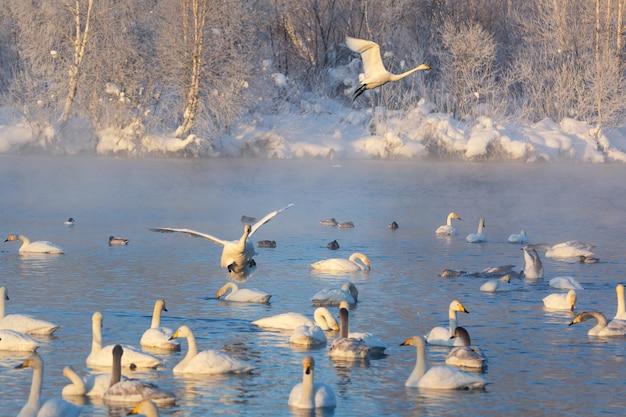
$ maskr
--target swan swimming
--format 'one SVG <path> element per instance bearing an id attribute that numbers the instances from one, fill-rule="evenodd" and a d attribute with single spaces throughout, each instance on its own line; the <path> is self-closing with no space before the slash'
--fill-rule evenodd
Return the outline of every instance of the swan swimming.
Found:
<path id="1" fill-rule="evenodd" d="M 292 407 L 303 409 L 328 408 L 336 406 L 336 399 L 333 391 L 331 387 L 324 383 L 314 381 L 314 360 L 312 356 L 308 355 L 302 360 L 303 370 L 302 381 L 293 387 L 290 393 L 288 401 L 288 405 Z"/>
<path id="2" fill-rule="evenodd" d="M 82 407 L 77 406 L 62 399 L 55 398 L 51 399 L 41 398 L 44 367 L 42 358 L 35 352 L 25 361 L 15 367 L 18 369 L 29 367 L 33 369 L 33 375 L 30 393 L 27 402 L 22 408 L 17 417 L 76 417 L 81 413 Z"/>
<path id="3" fill-rule="evenodd" d="M 425 337 L 428 344 L 446 346 L 463 346 L 463 340 L 460 338 L 454 338 L 454 330 L 457 326 L 457 312 L 462 312 L 468 314 L 470 313 L 458 300 L 453 300 L 449 306 L 449 327 L 434 327 Z"/>
<path id="4" fill-rule="evenodd" d="M 564 289 L 583 290 L 582 286 L 577 280 L 570 276 L 562 276 L 553 278 L 549 282 L 549 286 L 555 288 L 560 289 Z"/>
<path id="5" fill-rule="evenodd" d="M 144 332 L 140 340 L 140 345 L 144 347 L 161 349 L 171 351 L 180 351 L 180 345 L 177 341 L 169 340 L 173 334 L 173 330 L 169 328 L 160 326 L 161 312 L 164 311 L 168 311 L 166 307 L 164 299 L 158 299 L 155 301 L 151 324 L 150 328 Z"/>
<path id="6" fill-rule="evenodd" d="M 617 303 L 617 311 L 614 319 L 621 320 L 626 320 L 626 307 L 624 293 L 624 285 L 620 283 L 616 285 Z"/>
<path id="7" fill-rule="evenodd" d="M 113 236 L 109 236 L 108 242 L 109 246 L 123 246 L 128 245 L 129 241 L 129 239 L 118 237 Z"/>
<path id="8" fill-rule="evenodd" d="M 426 361 L 425 342 L 422 336 L 415 335 L 399 345 L 402 346 L 412 346 L 416 347 L 417 353 L 417 358 L 415 366 L 411 374 L 405 383 L 405 386 L 430 389 L 460 389 L 467 390 L 484 388 L 486 382 L 482 377 L 465 372 L 457 368 L 448 366 L 434 366 L 426 370 Z"/>
<path id="9" fill-rule="evenodd" d="M 346 282 L 339 288 L 326 288 L 316 293 L 311 299 L 314 305 L 329 306 L 334 306 L 338 305 L 343 301 L 344 301 L 351 305 L 357 304 L 358 298 L 358 290 L 355 284 L 351 282 Z"/>
<path id="10" fill-rule="evenodd" d="M 488 241 L 486 236 L 483 232 L 483 228 L 485 227 L 485 222 L 483 218 L 481 218 L 480 217 L 478 226 L 477 233 L 472 233 L 467 235 L 466 240 L 469 243 L 477 243 L 484 242 Z"/>
<path id="11" fill-rule="evenodd" d="M 354 100 L 366 90 L 370 90 L 378 87 L 390 82 L 398 81 L 415 72 L 421 70 L 428 70 L 432 68 L 429 65 L 423 64 L 401 74 L 393 74 L 386 70 L 382 61 L 379 45 L 374 42 L 346 36 L 346 44 L 351 51 L 361 54 L 362 62 L 364 73 L 359 75 L 360 86 L 355 90 L 353 100 Z"/>
<path id="12" fill-rule="evenodd" d="M 525 262 L 524 273 L 524 277 L 528 279 L 539 279 L 543 278 L 543 269 L 542 262 L 536 250 L 535 249 L 535 245 L 527 245 L 522 248 Z"/>
<path id="13" fill-rule="evenodd" d="M 315 347 L 327 344 L 327 338 L 324 332 L 320 326 L 314 325 L 313 326 L 307 325 L 301 325 L 294 328 L 289 340 L 291 344 L 296 345 L 308 347 Z"/>
<path id="14" fill-rule="evenodd" d="M 508 237 L 507 241 L 508 243 L 519 244 L 526 244 L 528 243 L 528 239 L 525 230 L 522 229 L 519 234 L 512 234 Z"/>
<path id="15" fill-rule="evenodd" d="M 254 368 L 246 363 L 216 350 L 205 350 L 198 353 L 197 346 L 194 334 L 188 326 L 182 325 L 175 333 L 172 338 L 186 337 L 188 344 L 188 350 L 186 355 L 173 369 L 174 375 L 181 374 L 207 374 L 250 373 Z"/>
<path id="16" fill-rule="evenodd" d="M 544 243 L 532 245 L 536 248 L 543 249 L 546 251 L 545 256 L 555 258 L 580 258 L 580 256 L 591 257 L 595 258 L 595 254 L 590 250 L 595 246 L 579 241 L 567 241 L 551 246 Z"/>
<path id="17" fill-rule="evenodd" d="M 369 357 L 370 349 L 362 339 L 357 337 L 350 337 L 349 330 L 348 317 L 349 313 L 347 308 L 340 308 L 340 336 L 334 340 L 329 349 L 328 353 L 331 358 L 342 359 L 365 359 Z"/>
<path id="18" fill-rule="evenodd" d="M 607 319 L 602 313 L 595 311 L 589 312 L 580 312 L 569 324 L 569 326 L 591 319 L 597 319 L 597 324 L 589 330 L 587 334 L 591 336 L 607 337 L 620 336 L 626 336 L 626 321 L 622 320 L 617 320 L 615 319 L 607 323 Z"/>
<path id="19" fill-rule="evenodd" d="M 318 271 L 341 272 L 352 272 L 370 270 L 370 260 L 366 255 L 357 252 L 350 255 L 349 259 L 337 258 L 332 258 L 316 262 L 310 265 L 313 269 Z"/>
<path id="20" fill-rule="evenodd" d="M 71 366 L 65 366 L 62 374 L 72 382 L 64 386 L 62 390 L 62 396 L 87 396 L 102 397 L 102 396 L 110 386 L 111 378 L 111 374 L 107 373 L 91 374 L 84 377 L 79 376 Z M 126 378 L 122 376 L 121 378 Z"/>
<path id="21" fill-rule="evenodd" d="M 150 400 L 143 400 L 132 409 L 129 414 L 132 415 L 140 414 L 146 417 L 160 417 L 157 406 Z"/>
<path id="22" fill-rule="evenodd" d="M 216 292 L 216 297 L 219 301 L 226 293 L 225 300 L 234 302 L 255 303 L 265 304 L 270 302 L 271 295 L 255 289 L 245 289 L 241 288 L 236 284 L 232 282 L 227 282 Z"/>
<path id="23" fill-rule="evenodd" d="M 344 309 L 348 311 L 349 307 L 347 301 L 341 301 L 339 306 L 340 310 L 340 327 L 341 329 L 345 328 L 347 335 L 345 337 L 352 339 L 359 339 L 369 348 L 368 357 L 384 357 L 387 346 L 379 339 L 370 332 L 356 332 L 350 331 L 349 322 L 349 314 L 341 314 L 341 310 Z M 343 335 L 343 330 L 340 331 Z"/>
<path id="24" fill-rule="evenodd" d="M 455 219 L 462 220 L 458 214 L 454 212 L 450 212 L 447 218 L 447 221 L 445 225 L 442 225 L 437 228 L 435 233 L 438 235 L 457 235 L 458 233 L 457 229 L 452 225 L 452 220 Z"/>
<path id="25" fill-rule="evenodd" d="M 481 285 L 480 291 L 487 292 L 497 292 L 508 291 L 512 290 L 512 286 L 510 283 L 511 277 L 510 273 L 500 278 L 496 279 L 490 280 Z"/>
<path id="26" fill-rule="evenodd" d="M 478 347 L 471 346 L 471 342 L 469 334 L 465 328 L 461 327 L 456 327 L 454 334 L 454 338 L 460 338 L 463 342 L 463 346 L 454 347 L 447 355 L 445 361 L 447 365 L 471 368 L 483 369 L 487 363 L 487 358 Z"/>
<path id="27" fill-rule="evenodd" d="M 0 351 L 25 352 L 34 352 L 39 346 L 38 342 L 31 337 L 21 332 L 16 331 L 14 330 L 4 329 L 0 331 Z"/>
<path id="28" fill-rule="evenodd" d="M 63 254 L 64 250 L 58 246 L 48 241 L 37 241 L 31 242 L 26 236 L 22 235 L 15 234 L 11 234 L 6 238 L 5 242 L 20 240 L 22 244 L 19 249 L 19 252 L 32 253 L 40 253 L 59 254 Z"/>
<path id="29" fill-rule="evenodd" d="M 32 335 L 51 335 L 61 326 L 42 320 L 38 319 L 28 315 L 16 314 L 5 315 L 5 300 L 9 300 L 8 293 L 6 287 L 0 285 L 0 329 L 8 329 Z"/>
<path id="30" fill-rule="evenodd" d="M 282 212 L 293 206 L 295 204 L 290 204 L 268 214 L 252 226 L 246 224 L 244 227 L 244 232 L 239 240 L 229 241 L 218 238 L 211 235 L 188 229 L 162 228 L 150 228 L 151 231 L 167 233 L 172 232 L 179 232 L 187 234 L 194 237 L 201 237 L 223 247 L 221 258 L 221 267 L 226 268 L 231 276 L 237 279 L 245 279 L 257 265 L 253 258 L 256 254 L 254 244 L 249 240 L 259 228 Z"/>
<path id="31" fill-rule="evenodd" d="M 550 294 L 543 298 L 544 307 L 551 310 L 564 310 L 573 311 L 577 300 L 577 294 L 575 290 L 571 289 L 566 293 L 558 293 Z"/>
<path id="32" fill-rule="evenodd" d="M 264 328 L 283 330 L 293 330 L 300 325 L 317 326 L 326 331 L 328 330 L 337 331 L 339 330 L 339 326 L 337 322 L 330 312 L 326 307 L 317 307 L 314 312 L 314 321 L 302 314 L 293 312 L 284 313 L 259 319 L 251 323 L 255 325 Z"/>

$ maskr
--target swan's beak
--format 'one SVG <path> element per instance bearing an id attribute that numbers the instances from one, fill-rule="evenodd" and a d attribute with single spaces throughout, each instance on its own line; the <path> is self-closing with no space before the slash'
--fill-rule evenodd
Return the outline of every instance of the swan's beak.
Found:
<path id="1" fill-rule="evenodd" d="M 19 369 L 28 367 L 29 365 L 30 367 L 30 359 L 27 359 L 22 363 L 16 366 L 15 369 Z"/>
<path id="2" fill-rule="evenodd" d="M 311 372 L 311 368 L 310 364 L 307 363 L 305 366 L 305 374 L 309 375 Z"/>
<path id="3" fill-rule="evenodd" d="M 172 340 L 178 338 L 179 336 L 179 332 L 177 331 L 167 340 Z"/>
<path id="4" fill-rule="evenodd" d="M 407 346 L 411 345 L 411 339 L 408 339 L 406 340 L 399 345 L 400 346 Z"/>

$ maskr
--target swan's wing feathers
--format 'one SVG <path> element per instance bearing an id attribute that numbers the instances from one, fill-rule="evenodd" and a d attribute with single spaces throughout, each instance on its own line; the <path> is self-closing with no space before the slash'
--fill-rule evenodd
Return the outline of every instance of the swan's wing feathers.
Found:
<path id="1" fill-rule="evenodd" d="M 346 37 L 346 45 L 353 51 L 361 54 L 366 79 L 371 74 L 386 72 L 381 57 L 379 45 L 374 42 L 350 37 Z"/>
<path id="2" fill-rule="evenodd" d="M 221 246 L 225 246 L 228 242 L 208 234 L 203 233 L 199 232 L 189 229 L 167 228 L 150 228 L 149 230 L 154 232 L 169 233 L 177 232 L 184 233 L 190 236 L 195 237 L 199 237 L 204 238 L 213 242 Z"/>
<path id="3" fill-rule="evenodd" d="M 248 237 L 250 237 L 263 225 L 268 222 L 274 217 L 280 213 L 293 206 L 295 204 L 293 203 L 292 203 L 287 206 L 280 209 L 272 212 L 263 217 L 262 219 L 257 222 L 251 227 L 251 231 Z"/>

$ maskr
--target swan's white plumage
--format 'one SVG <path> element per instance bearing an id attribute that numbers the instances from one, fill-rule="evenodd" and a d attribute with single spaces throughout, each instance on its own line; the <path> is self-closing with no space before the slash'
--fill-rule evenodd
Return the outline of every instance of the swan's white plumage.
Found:
<path id="1" fill-rule="evenodd" d="M 41 394 L 43 379 L 44 366 L 43 361 L 37 353 L 34 353 L 25 361 L 16 367 L 21 368 L 29 367 L 33 369 L 33 375 L 30 393 L 27 403 L 23 407 L 17 417 L 77 417 L 81 412 L 82 408 L 61 399 L 42 399 Z"/>
<path id="2" fill-rule="evenodd" d="M 113 349 L 114 345 L 110 345 L 102 347 L 102 314 L 96 311 L 92 316 L 92 349 L 86 360 L 87 366 L 97 368 L 110 368 L 112 364 Z M 154 368 L 163 363 L 159 358 L 141 351 L 133 346 L 126 345 L 122 345 L 126 354 L 122 359 L 122 367 Z"/>
<path id="3" fill-rule="evenodd" d="M 458 300 L 453 300 L 449 306 L 449 327 L 435 327 L 427 334 L 425 336 L 426 342 L 433 345 L 452 346 L 463 346 L 463 341 L 459 338 L 453 338 L 454 330 L 457 326 L 457 312 L 461 312 L 469 314 L 469 312 Z"/>
<path id="4" fill-rule="evenodd" d="M 353 272 L 357 271 L 370 270 L 370 260 L 366 255 L 357 252 L 352 254 L 348 259 L 338 258 L 332 258 L 316 262 L 310 265 L 315 270 L 333 272 Z"/>
<path id="5" fill-rule="evenodd" d="M 16 314 L 5 315 L 5 300 L 10 300 L 6 289 L 4 286 L 0 286 L 0 329 L 8 329 L 18 331 L 26 334 L 45 335 L 52 335 L 60 326 L 47 321 L 38 319 L 28 315 Z"/>
<path id="6" fill-rule="evenodd" d="M 320 327 L 316 325 L 312 326 L 306 325 L 300 325 L 295 328 L 290 336 L 289 340 L 291 344 L 308 347 L 314 347 L 324 345 L 327 343 L 327 338 L 324 332 Z"/>
<path id="7" fill-rule="evenodd" d="M 267 303 L 270 301 L 271 295 L 256 289 L 239 288 L 239 286 L 232 282 L 227 282 L 217 291 L 216 296 L 217 300 L 222 298 L 228 301 L 250 303 Z M 229 293 L 224 297 L 223 297 L 225 293 Z"/>
<path id="8" fill-rule="evenodd" d="M 22 244 L 19 249 L 19 252 L 34 253 L 42 253 L 59 254 L 63 254 L 64 250 L 58 246 L 48 241 L 37 241 L 31 242 L 26 236 L 17 234 L 11 234 L 6 238 L 5 242 L 20 240 Z"/>
<path id="9" fill-rule="evenodd" d="M 102 397 L 102 396 L 110 386 L 111 378 L 111 374 L 107 373 L 93 374 L 82 377 L 76 373 L 74 369 L 70 366 L 66 366 L 63 371 L 63 375 L 71 381 L 71 383 L 64 386 L 62 390 L 62 396 L 87 396 Z"/>
<path id="10" fill-rule="evenodd" d="M 379 338 L 370 332 L 360 332 L 350 331 L 349 314 L 341 314 L 341 310 L 344 309 L 348 312 L 349 306 L 346 301 L 342 301 L 339 306 L 340 310 L 340 336 L 343 335 L 351 339 L 359 339 L 369 348 L 368 355 L 370 357 L 376 357 L 383 356 L 388 346 L 379 339 Z M 344 333 L 344 328 L 346 329 Z"/>
<path id="11" fill-rule="evenodd" d="M 455 219 L 462 220 L 458 214 L 454 212 L 450 212 L 447 218 L 447 221 L 445 225 L 443 225 L 439 226 L 436 230 L 436 234 L 439 235 L 457 235 L 458 233 L 457 229 L 452 225 L 452 219 Z"/>
<path id="12" fill-rule="evenodd" d="M 358 298 L 358 290 L 354 283 L 350 282 L 346 282 L 339 288 L 326 288 L 316 293 L 311 299 L 315 305 L 332 306 L 338 305 L 343 301 L 351 305 L 357 304 Z"/>
<path id="13" fill-rule="evenodd" d="M 426 356 L 424 339 L 420 336 L 416 335 L 403 342 L 400 346 L 415 346 L 417 351 L 417 357 L 416 364 L 411 374 L 405 383 L 406 387 L 414 387 L 430 389 L 481 389 L 486 385 L 486 381 L 482 377 L 462 371 L 460 369 L 448 366 L 434 366 L 426 370 Z"/>
<path id="14" fill-rule="evenodd" d="M 510 235 L 507 240 L 508 243 L 521 244 L 526 244 L 528 243 L 528 239 L 525 230 L 521 229 L 520 233 L 516 234 L 515 233 Z"/>
<path id="15" fill-rule="evenodd" d="M 570 326 L 591 319 L 596 319 L 597 324 L 589 330 L 587 334 L 591 336 L 607 337 L 620 336 L 622 337 L 626 335 L 626 321 L 624 320 L 614 319 L 607 323 L 607 319 L 602 313 L 595 311 L 589 312 L 580 312 L 569 324 Z"/>
<path id="16" fill-rule="evenodd" d="M 545 308 L 553 310 L 563 310 L 574 311 L 575 305 L 577 299 L 577 295 L 575 290 L 570 290 L 566 293 L 558 293 L 550 294 L 542 299 L 545 307 Z"/>
<path id="17" fill-rule="evenodd" d="M 349 333 L 349 314 L 347 305 L 340 306 L 340 334 L 338 338 L 334 340 L 329 349 L 329 355 L 331 358 L 352 360 L 353 359 L 368 358 L 370 355 L 370 347 L 359 337 L 353 337 Z"/>
<path id="18" fill-rule="evenodd" d="M 186 337 L 188 344 L 188 350 L 186 355 L 173 369 L 173 374 L 216 374 L 239 373 L 246 373 L 251 372 L 254 368 L 246 363 L 216 350 L 206 350 L 198 352 L 194 334 L 188 326 L 183 325 L 174 333 L 173 338 Z"/>
<path id="19" fill-rule="evenodd" d="M 493 279 L 488 281 L 484 283 L 480 286 L 480 291 L 487 292 L 494 292 L 511 291 L 513 286 L 510 283 L 511 276 L 508 274 L 498 279 Z"/>
<path id="20" fill-rule="evenodd" d="M 129 414 L 140 414 L 146 417 L 159 417 L 158 409 L 152 401 L 148 400 L 144 400 L 137 404 L 134 408 Z"/>
<path id="21" fill-rule="evenodd" d="M 38 342 L 31 337 L 21 332 L 16 331 L 14 330 L 4 329 L 0 331 L 0 351 L 34 352 L 39 346 Z"/>
<path id="22" fill-rule="evenodd" d="M 582 256 L 595 258 L 595 254 L 590 250 L 595 246 L 583 242 L 571 240 L 571 241 L 562 242 L 551 246 L 547 244 L 540 244 L 532 245 L 536 248 L 540 248 L 546 250 L 545 257 L 561 258 L 579 258 Z"/>
<path id="23" fill-rule="evenodd" d="M 626 320 L 626 306 L 624 292 L 624 285 L 620 283 L 616 285 L 617 305 L 617 311 L 614 319 L 622 320 Z"/>
<path id="24" fill-rule="evenodd" d="M 154 306 L 151 324 L 150 328 L 144 332 L 140 340 L 140 345 L 144 347 L 160 349 L 171 351 L 176 351 L 180 350 L 180 345 L 177 341 L 171 340 L 173 334 L 173 330 L 169 328 L 160 325 L 161 312 L 167 310 L 164 299 L 157 299 Z"/>
<path id="25" fill-rule="evenodd" d="M 304 409 L 327 408 L 336 406 L 336 399 L 333 391 L 331 387 L 324 383 L 314 381 L 314 359 L 310 356 L 306 356 L 303 360 L 303 374 L 302 381 L 293 387 L 290 393 L 288 401 L 288 405 L 292 407 Z"/>
<path id="26" fill-rule="evenodd" d="M 542 262 L 535 248 L 535 245 L 527 245 L 522 248 L 524 256 L 525 264 L 524 271 L 524 277 L 528 279 L 538 279 L 543 278 L 543 267 Z"/>
<path id="27" fill-rule="evenodd" d="M 460 338 L 463 342 L 463 346 L 458 346 L 453 348 L 446 357 L 445 362 L 447 365 L 471 368 L 481 369 L 485 367 L 487 363 L 487 358 L 477 346 L 471 346 L 471 340 L 469 334 L 465 328 L 461 327 L 456 327 L 454 334 L 454 338 Z"/>
<path id="28" fill-rule="evenodd" d="M 259 319 L 251 323 L 263 328 L 267 328 L 283 330 L 292 330 L 301 325 L 314 326 L 316 325 L 322 328 L 322 330 L 331 330 L 336 331 L 340 329 L 337 322 L 328 309 L 324 307 L 317 307 L 314 312 L 314 319 L 312 320 L 308 317 L 302 314 L 293 312 L 284 313 Z"/>
<path id="29" fill-rule="evenodd" d="M 485 228 L 485 223 L 483 218 L 481 218 L 480 217 L 478 226 L 477 233 L 472 233 L 467 235 L 466 240 L 469 243 L 475 243 L 486 242 L 487 238 L 483 231 L 484 226 Z"/>
<path id="30" fill-rule="evenodd" d="M 570 276 L 562 276 L 553 278 L 549 282 L 549 286 L 555 288 L 560 289 L 564 289 L 583 290 L 582 286 L 577 280 Z"/>
<path id="31" fill-rule="evenodd" d="M 158 232 L 179 232 L 187 234 L 194 237 L 202 237 L 218 245 L 223 247 L 221 258 L 221 267 L 226 268 L 231 276 L 240 279 L 245 279 L 252 271 L 255 267 L 256 263 L 253 258 L 256 254 L 254 243 L 249 240 L 259 228 L 269 221 L 278 214 L 295 205 L 290 203 L 289 205 L 268 214 L 252 226 L 245 224 L 243 235 L 237 240 L 229 241 L 218 238 L 211 235 L 199 232 L 189 229 L 165 228 L 151 228 L 150 230 Z"/>

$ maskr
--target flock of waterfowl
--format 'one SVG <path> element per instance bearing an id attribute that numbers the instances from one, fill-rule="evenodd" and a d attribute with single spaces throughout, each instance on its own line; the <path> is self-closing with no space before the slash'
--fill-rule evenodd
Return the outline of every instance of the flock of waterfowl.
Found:
<path id="1" fill-rule="evenodd" d="M 62 396 L 97 396 L 106 404 L 135 404 L 134 413 L 142 413 L 150 417 L 159 415 L 157 406 L 172 406 L 176 400 L 175 395 L 144 381 L 121 376 L 121 368 L 156 368 L 164 363 L 161 359 L 142 350 L 148 348 L 169 352 L 182 350 L 178 339 L 186 338 L 187 351 L 182 360 L 172 368 L 172 375 L 190 374 L 201 375 L 243 373 L 253 372 L 254 366 L 217 350 L 199 350 L 190 326 L 182 325 L 176 331 L 160 326 L 161 312 L 167 311 L 164 300 L 158 298 L 154 305 L 151 325 L 138 340 L 141 347 L 116 344 L 103 345 L 103 315 L 97 311 L 92 314 L 92 348 L 84 363 L 95 371 L 108 371 L 80 376 L 68 365 L 63 372 L 70 382 L 62 390 Z M 310 301 L 317 307 L 312 318 L 297 312 L 284 313 L 256 320 L 251 323 L 261 328 L 290 332 L 289 343 L 305 348 L 327 346 L 331 336 L 328 357 L 352 360 L 384 357 L 387 346 L 371 333 L 349 331 L 349 309 L 359 302 L 359 292 L 354 282 L 348 281 L 339 287 L 323 289 L 312 296 Z M 461 370 L 465 368 L 479 371 L 486 367 L 487 359 L 478 347 L 472 345 L 468 330 L 457 323 L 457 313 L 470 313 L 461 302 L 453 299 L 448 308 L 448 326 L 434 327 L 425 335 L 414 335 L 400 345 L 416 347 L 417 356 L 415 367 L 404 384 L 408 387 L 435 389 L 481 389 L 488 383 L 481 375 Z M 80 414 L 81 408 L 59 398 L 45 400 L 40 398 L 43 379 L 43 360 L 36 352 L 39 343 L 31 335 L 53 334 L 60 326 L 23 314 L 5 314 L 4 302 L 9 299 L 7 289 L 0 286 L 0 350 L 26 351 L 33 352 L 29 359 L 17 366 L 33 368 L 31 393 L 19 416 L 75 416 Z M 592 263 L 598 261 L 590 246 L 573 240 L 555 245 L 530 244 L 523 229 L 519 234 L 512 234 L 507 241 L 522 244 L 525 263 L 523 271 L 515 272 L 512 265 L 485 268 L 475 272 L 445 270 L 440 274 L 443 278 L 465 276 L 490 278 L 479 289 L 487 293 L 512 290 L 511 278 L 539 279 L 543 277 L 543 266 L 537 250 L 544 250 L 547 257 L 574 258 L 581 262 Z M 221 265 L 235 281 L 244 278 L 256 267 L 254 246 L 249 239 L 259 227 L 294 204 L 290 204 L 267 215 L 253 225 L 246 224 L 240 240 L 228 241 L 188 229 L 159 227 L 150 230 L 161 232 L 180 232 L 207 239 L 223 247 Z M 293 407 L 307 409 L 336 406 L 337 402 L 331 386 L 314 380 L 315 361 L 308 354 L 302 361 L 303 372 L 302 381 L 294 386 L 288 398 L 288 404 Z M 619 283 L 616 287 L 618 311 L 610 322 L 602 313 L 595 311 L 581 312 L 571 321 L 571 325 L 594 319 L 597 323 L 587 332 L 591 336 L 626 336 L 626 316 L 623 285 Z M 542 300 L 546 309 L 574 311 L 581 285 L 571 277 L 554 277 L 549 286 L 568 292 L 550 294 Z M 311 269 L 333 273 L 366 271 L 371 269 L 370 259 L 362 253 L 353 253 L 348 259 L 332 258 L 312 263 Z M 216 298 L 233 302 L 268 303 L 272 295 L 250 288 L 242 288 L 234 282 L 228 282 L 217 290 Z M 55 254 L 64 253 L 61 248 L 47 241 L 32 242 L 23 235 L 10 234 L 5 242 L 22 240 L 20 250 Z M 426 344 L 451 347 L 444 364 L 426 368 Z M 448 215 L 446 224 L 437 228 L 434 234 L 452 236 L 459 234 L 451 220 L 462 218 L 453 212 Z M 483 230 L 485 223 L 481 217 L 477 233 L 468 235 L 466 241 L 471 243 L 488 241 Z M 339 226 L 334 219 L 322 220 L 321 225 Z M 339 324 L 328 308 L 339 308 Z M 114 240 L 125 246 L 129 240 L 110 237 L 109 244 Z M 256 222 L 254 218 L 243 216 L 242 221 Z M 70 218 L 65 225 L 74 226 L 74 220 Z M 392 222 L 389 227 L 397 230 L 397 222 Z"/>

